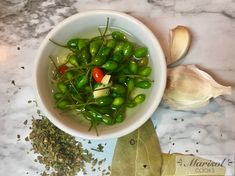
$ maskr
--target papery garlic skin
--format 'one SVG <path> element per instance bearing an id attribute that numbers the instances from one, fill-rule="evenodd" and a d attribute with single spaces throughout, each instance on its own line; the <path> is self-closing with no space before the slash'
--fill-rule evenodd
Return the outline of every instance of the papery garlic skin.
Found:
<path id="1" fill-rule="evenodd" d="M 167 59 L 167 65 L 173 64 L 174 63 L 185 56 L 189 49 L 191 42 L 191 34 L 188 28 L 184 26 L 178 26 L 175 28 L 170 30 L 170 58 Z"/>
<path id="2" fill-rule="evenodd" d="M 210 75 L 203 71 L 199 69 L 194 65 L 188 65 L 186 66 L 179 66 L 172 68 L 168 69 L 167 74 L 167 86 L 164 94 L 163 99 L 169 106 L 177 110 L 190 110 L 196 108 L 202 107 L 209 103 L 210 98 L 215 98 L 221 95 L 226 94 L 231 94 L 231 86 L 224 86 L 217 83 Z"/>

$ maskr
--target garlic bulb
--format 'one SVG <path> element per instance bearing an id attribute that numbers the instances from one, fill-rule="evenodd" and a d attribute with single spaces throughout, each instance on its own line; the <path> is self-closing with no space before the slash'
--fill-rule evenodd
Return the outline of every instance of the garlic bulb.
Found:
<path id="1" fill-rule="evenodd" d="M 167 65 L 173 64 L 174 63 L 178 60 L 185 56 L 188 51 L 189 47 L 191 43 L 191 36 L 190 32 L 188 28 L 184 26 L 178 26 L 175 28 L 170 30 L 170 58 L 167 59 Z"/>
<path id="2" fill-rule="evenodd" d="M 215 98 L 220 95 L 227 94 L 231 94 L 231 88 L 229 85 L 228 87 L 218 84 L 210 75 L 203 71 L 199 69 L 194 65 L 188 65 L 186 66 L 179 66 L 172 68 L 168 69 L 167 78 L 167 86 L 163 98 L 167 104 L 171 107 L 175 109 L 182 110 L 188 110 L 201 107 L 207 104 L 210 98 Z"/>

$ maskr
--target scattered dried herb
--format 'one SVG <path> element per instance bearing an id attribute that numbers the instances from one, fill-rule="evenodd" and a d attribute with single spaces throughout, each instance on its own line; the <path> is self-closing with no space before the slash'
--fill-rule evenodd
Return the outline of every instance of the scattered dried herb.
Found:
<path id="1" fill-rule="evenodd" d="M 105 157 L 104 159 L 103 159 L 99 161 L 98 160 L 98 165 L 100 165 L 107 160 L 106 159 Z"/>
<path id="2" fill-rule="evenodd" d="M 29 137 L 27 137 L 26 136 L 25 141 L 29 141 Z"/>
<path id="3" fill-rule="evenodd" d="M 90 149 L 98 152 L 103 152 L 104 146 L 102 144 L 98 144 L 97 148 L 92 148 Z"/>
<path id="4" fill-rule="evenodd" d="M 21 137 L 18 133 L 17 136 L 17 141 L 18 141 L 22 140 L 20 139 Z"/>
<path id="5" fill-rule="evenodd" d="M 85 163 L 91 163 L 94 159 L 91 154 L 88 150 L 83 148 L 80 142 L 76 141 L 74 137 L 62 131 L 55 126 L 46 118 L 42 117 L 41 119 L 37 119 L 33 118 L 32 121 L 32 130 L 29 135 L 29 139 L 31 140 L 33 152 L 39 154 L 37 158 L 38 162 L 45 165 L 45 171 L 41 175 L 45 176 L 49 175 L 54 176 L 60 176 L 64 175 L 69 176 L 74 176 L 78 172 L 82 170 L 84 174 L 86 173 L 85 168 Z"/>
<path id="6" fill-rule="evenodd" d="M 98 160 L 99 159 L 94 159 L 91 164 L 92 164 L 92 168 L 93 167 L 97 164 Z"/>
<path id="7" fill-rule="evenodd" d="M 15 87 L 15 80 L 12 80 L 11 82 Z"/>
<path id="8" fill-rule="evenodd" d="M 25 120 L 23 124 L 26 125 L 27 125 L 28 121 L 29 120 Z"/>
<path id="9" fill-rule="evenodd" d="M 40 117 L 41 113 L 41 112 L 38 108 L 37 113 Z"/>

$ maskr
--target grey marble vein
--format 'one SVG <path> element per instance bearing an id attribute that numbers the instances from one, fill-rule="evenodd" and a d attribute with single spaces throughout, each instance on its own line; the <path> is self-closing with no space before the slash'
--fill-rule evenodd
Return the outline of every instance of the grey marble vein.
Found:
<path id="1" fill-rule="evenodd" d="M 228 0 L 222 1 L 218 0 L 214 1 L 208 0 L 200 1 L 190 0 L 184 1 L 186 0 L 176 0 L 175 3 L 175 11 L 179 13 L 191 14 L 200 13 L 218 13 L 223 15 L 231 19 L 234 19 L 235 15 L 235 2 L 232 0 Z"/>
<path id="2" fill-rule="evenodd" d="M 23 39 L 38 38 L 43 36 L 47 33 L 57 24 L 64 19 L 78 12 L 76 10 L 73 6 L 73 1 L 68 0 L 62 1 L 64 0 L 56 1 L 40 1 L 34 0 L 14 1 L 6 1 L 4 0 L 3 3 L 0 3 L 0 9 L 4 9 L 0 13 L 0 28 L 2 32 L 0 34 L 1 42 L 12 44 L 18 41 L 22 41 Z"/>

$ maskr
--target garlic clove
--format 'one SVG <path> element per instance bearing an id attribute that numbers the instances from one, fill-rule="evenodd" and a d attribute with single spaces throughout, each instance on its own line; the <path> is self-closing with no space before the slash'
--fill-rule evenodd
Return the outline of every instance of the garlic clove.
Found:
<path id="1" fill-rule="evenodd" d="M 171 107 L 178 110 L 190 110 L 196 108 L 202 107 L 209 103 L 209 99 L 218 97 L 220 95 L 227 94 L 231 94 L 231 86 L 224 86 L 217 83 L 210 75 L 203 71 L 199 69 L 194 65 L 188 65 L 186 66 L 179 66 L 172 68 L 168 69 L 167 78 L 167 86 L 163 98 L 166 103 Z"/>
<path id="2" fill-rule="evenodd" d="M 188 28 L 184 26 L 178 26 L 175 28 L 170 30 L 170 58 L 167 59 L 167 65 L 173 64 L 174 63 L 185 56 L 189 49 L 191 42 L 191 36 L 190 32 Z"/>

